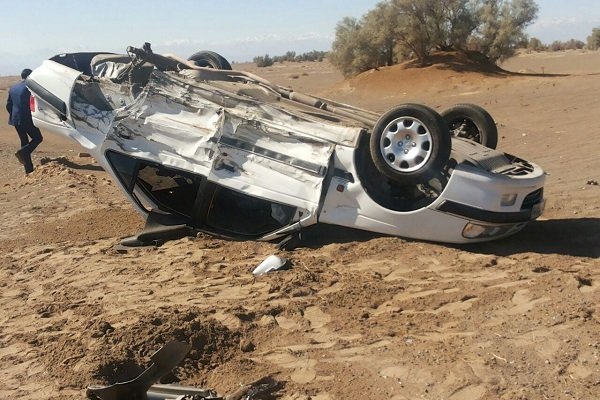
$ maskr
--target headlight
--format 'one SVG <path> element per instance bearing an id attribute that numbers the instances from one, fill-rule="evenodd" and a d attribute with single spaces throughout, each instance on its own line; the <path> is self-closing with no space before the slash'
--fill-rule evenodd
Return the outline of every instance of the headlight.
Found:
<path id="1" fill-rule="evenodd" d="M 487 238 L 491 237 L 504 235 L 512 231 L 516 231 L 522 228 L 526 224 L 524 223 L 503 225 L 485 225 L 473 223 L 467 223 L 463 230 L 462 236 L 468 239 Z"/>
<path id="2" fill-rule="evenodd" d="M 486 227 L 482 225 L 472 224 L 473 223 L 468 223 L 463 230 L 462 235 L 463 237 L 473 239 L 471 238 L 476 238 L 480 236 L 485 233 L 486 229 Z"/>

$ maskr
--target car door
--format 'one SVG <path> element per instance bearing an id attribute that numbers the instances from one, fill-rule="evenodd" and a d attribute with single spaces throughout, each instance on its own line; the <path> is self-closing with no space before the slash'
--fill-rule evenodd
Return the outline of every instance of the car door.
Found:
<path id="1" fill-rule="evenodd" d="M 225 112 L 219 130 L 215 156 L 208 179 L 225 187 L 256 197 L 300 208 L 313 213 L 318 208 L 324 181 L 335 145 L 321 140 L 312 139 L 296 131 L 287 130 L 277 124 L 255 118 L 241 117 L 233 113 Z"/>

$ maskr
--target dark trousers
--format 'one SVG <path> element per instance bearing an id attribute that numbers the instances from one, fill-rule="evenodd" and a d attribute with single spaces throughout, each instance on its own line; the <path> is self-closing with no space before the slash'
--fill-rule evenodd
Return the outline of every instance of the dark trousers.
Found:
<path id="1" fill-rule="evenodd" d="M 26 174 L 33 171 L 33 166 L 31 158 L 32 153 L 43 140 L 40 130 L 31 123 L 24 124 L 18 125 L 15 126 L 21 142 L 21 147 L 18 152 L 23 160 Z"/>

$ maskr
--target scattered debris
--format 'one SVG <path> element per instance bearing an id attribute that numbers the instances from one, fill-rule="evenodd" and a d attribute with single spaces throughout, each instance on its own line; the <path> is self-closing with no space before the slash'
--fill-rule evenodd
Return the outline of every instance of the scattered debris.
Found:
<path id="1" fill-rule="evenodd" d="M 281 388 L 282 384 L 271 377 L 267 376 L 245 385 L 243 385 L 236 391 L 224 397 L 224 400 L 249 400 L 254 399 L 256 395 L 263 393 L 269 392 L 271 393 Z"/>
<path id="2" fill-rule="evenodd" d="M 578 288 L 582 287 L 583 286 L 592 286 L 592 281 L 590 278 L 586 278 L 579 275 L 576 275 L 575 278 L 578 282 Z"/>
<path id="3" fill-rule="evenodd" d="M 168 343 L 156 352 L 150 357 L 152 364 L 142 373 L 136 378 L 130 381 L 124 382 L 119 382 L 109 386 L 88 386 L 86 394 L 89 399 L 110 400 L 143 399 L 147 397 L 146 393 L 154 383 L 158 381 L 164 376 L 169 373 L 184 359 L 191 347 L 190 345 L 186 343 L 173 341 Z"/>
<path id="4" fill-rule="evenodd" d="M 538 266 L 532 269 L 534 270 L 531 270 L 535 273 L 545 273 L 550 271 L 551 269 L 549 267 L 543 266 Z"/>
<path id="5" fill-rule="evenodd" d="M 491 353 L 494 358 L 497 359 L 501 360 L 505 362 L 507 362 L 509 361 L 505 358 L 499 356 L 493 353 Z"/>
<path id="6" fill-rule="evenodd" d="M 271 255 L 258 265 L 252 272 L 254 276 L 258 276 L 274 271 L 288 268 L 288 263 L 286 259 L 280 257 L 275 255 Z"/>
<path id="7" fill-rule="evenodd" d="M 97 400 L 127 400 L 160 399 L 219 400 L 231 400 L 252 399 L 258 394 L 268 391 L 275 391 L 282 387 L 280 383 L 268 376 L 242 386 L 234 392 L 223 397 L 211 389 L 204 389 L 174 384 L 154 384 L 174 369 L 186 356 L 191 347 L 188 343 L 173 341 L 165 345 L 150 357 L 152 364 L 135 379 L 124 382 L 118 382 L 109 386 L 89 386 L 86 392 L 88 399 Z"/>

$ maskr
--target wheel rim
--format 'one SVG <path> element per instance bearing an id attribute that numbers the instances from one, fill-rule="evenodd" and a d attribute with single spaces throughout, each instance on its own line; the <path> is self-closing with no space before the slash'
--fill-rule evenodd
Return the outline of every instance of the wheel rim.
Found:
<path id="1" fill-rule="evenodd" d="M 468 119 L 458 119 L 452 121 L 449 125 L 451 132 L 454 137 L 458 137 L 468 139 L 482 144 L 480 132 L 478 128 L 472 120 Z"/>
<path id="2" fill-rule="evenodd" d="M 418 170 L 424 166 L 430 158 L 432 153 L 432 136 L 426 125 L 416 118 L 406 116 L 392 120 L 385 128 L 380 140 L 380 150 L 384 160 L 391 168 L 397 171 L 405 173 L 412 172 Z"/>

